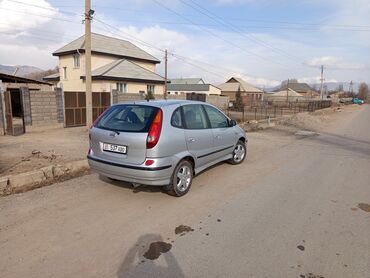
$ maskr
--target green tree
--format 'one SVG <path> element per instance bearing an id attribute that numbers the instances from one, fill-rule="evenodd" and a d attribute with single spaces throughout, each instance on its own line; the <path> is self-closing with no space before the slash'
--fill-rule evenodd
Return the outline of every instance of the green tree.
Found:
<path id="1" fill-rule="evenodd" d="M 155 97 L 152 91 L 148 91 L 146 95 L 145 94 L 145 98 L 148 102 L 150 100 L 154 100 L 155 98 Z"/>

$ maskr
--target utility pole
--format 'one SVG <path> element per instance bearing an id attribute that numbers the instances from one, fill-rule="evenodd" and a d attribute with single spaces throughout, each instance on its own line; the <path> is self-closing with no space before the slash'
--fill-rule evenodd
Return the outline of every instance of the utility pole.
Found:
<path id="1" fill-rule="evenodd" d="M 320 91 L 320 97 L 322 101 L 323 98 L 323 83 L 324 79 L 323 75 L 324 71 L 324 67 L 322 64 L 321 69 L 321 75 L 320 82 L 321 80 Z"/>
<path id="2" fill-rule="evenodd" d="M 93 124 L 92 114 L 92 88 L 91 65 L 91 24 L 92 16 L 94 12 L 91 8 L 91 0 L 85 0 L 85 78 L 86 90 L 85 94 L 86 98 L 86 126 L 89 127 Z"/>
<path id="3" fill-rule="evenodd" d="M 287 99 L 286 100 L 288 104 L 289 101 L 289 96 L 288 98 L 289 94 L 289 85 L 290 81 L 288 78 L 287 83 L 287 90 L 286 88 Z"/>
<path id="4" fill-rule="evenodd" d="M 165 51 L 165 78 L 164 93 L 164 99 L 167 99 L 167 77 L 168 79 L 167 74 L 168 60 L 168 56 L 167 49 Z"/>

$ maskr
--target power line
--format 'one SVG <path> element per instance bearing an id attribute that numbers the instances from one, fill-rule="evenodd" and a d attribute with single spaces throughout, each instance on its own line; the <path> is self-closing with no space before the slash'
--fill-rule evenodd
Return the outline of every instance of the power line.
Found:
<path id="1" fill-rule="evenodd" d="M 317 31 L 321 29 L 316 28 L 308 28 L 296 27 L 274 26 L 269 26 L 247 25 L 238 25 L 239 28 L 260 29 L 272 29 L 293 30 L 297 30 L 301 31 L 305 30 L 310 31 Z M 194 25 L 188 22 L 169 21 L 145 20 L 133 19 L 129 19 L 125 18 L 123 22 L 128 22 L 149 23 L 154 24 L 175 25 L 187 25 L 192 26 Z M 361 32 L 370 32 L 370 26 L 369 29 L 354 29 L 332 28 L 326 28 L 326 30 L 337 31 Z M 219 25 L 215 24 L 198 22 L 197 25 L 214 27 Z"/>
<path id="2" fill-rule="evenodd" d="M 29 15 L 41 17 L 45 18 L 49 18 L 53 20 L 63 21 L 66 22 L 76 23 L 78 22 L 66 19 L 54 17 L 49 16 L 45 15 L 38 14 L 27 12 L 29 11 L 22 11 L 16 10 L 0 7 L 0 9 L 9 11 L 13 12 L 18 13 Z"/>
<path id="3" fill-rule="evenodd" d="M 42 6 L 34 4 L 22 2 L 14 0 L 7 0 L 7 1 L 22 5 L 31 6 L 31 7 L 35 7 L 46 10 L 55 11 L 53 12 L 60 11 L 62 13 L 70 14 L 72 15 L 76 15 L 76 13 L 72 12 L 59 10 L 55 9 L 56 8 Z"/>
<path id="4" fill-rule="evenodd" d="M 199 64 L 203 64 L 208 66 L 212 68 L 213 69 L 223 69 L 223 73 L 230 74 L 230 71 L 234 71 L 236 70 L 234 70 L 218 65 L 208 63 L 200 60 L 194 59 L 184 56 L 172 52 L 168 52 L 168 56 L 169 55 L 178 59 L 192 66 L 218 77 L 224 78 L 224 76 L 220 74 L 200 66 Z M 101 24 L 105 26 L 116 30 L 120 33 L 118 34 L 116 33 L 111 31 L 110 29 L 106 29 L 108 32 L 119 37 L 122 37 L 121 33 L 125 33 L 124 39 L 127 39 L 127 37 L 131 38 L 131 39 L 136 41 L 140 44 L 163 53 L 165 52 L 165 50 L 151 44 L 131 35 L 124 32 L 120 29 L 115 26 L 109 24 L 104 22 L 103 20 L 99 19 L 95 16 L 95 20 Z M 243 75 L 248 76 L 252 78 L 257 78 L 252 75 L 247 73 L 239 72 L 241 71 L 237 71 L 235 72 L 237 72 Z"/>
<path id="5" fill-rule="evenodd" d="M 255 56 L 261 59 L 281 66 L 285 68 L 286 68 L 286 66 L 278 62 L 266 58 L 251 51 L 249 51 L 243 48 L 238 45 L 231 42 L 216 34 L 209 30 L 199 26 L 198 24 L 177 12 L 164 5 L 158 1 L 156 0 L 152 0 L 160 6 L 169 11 L 173 13 L 191 23 L 198 28 L 203 31 L 210 34 L 215 37 L 240 50 L 247 53 L 248 54 Z"/>
<path id="6" fill-rule="evenodd" d="M 242 36 L 258 44 L 268 48 L 272 50 L 277 53 L 283 54 L 286 57 L 295 61 L 298 58 L 288 54 L 286 52 L 274 47 L 262 40 L 257 38 L 254 36 L 250 34 L 246 34 L 243 32 L 236 26 L 232 24 L 227 22 L 217 15 L 211 12 L 207 9 L 192 0 L 190 0 L 191 2 L 199 8 L 197 8 L 187 2 L 183 0 L 180 0 L 182 3 L 192 8 L 202 14 L 206 16 L 216 22 L 233 30 Z M 301 62 L 298 63 L 302 64 Z"/>

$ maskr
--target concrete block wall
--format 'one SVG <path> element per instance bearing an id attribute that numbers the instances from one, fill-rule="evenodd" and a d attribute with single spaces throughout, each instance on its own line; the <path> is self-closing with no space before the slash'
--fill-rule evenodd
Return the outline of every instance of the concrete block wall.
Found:
<path id="1" fill-rule="evenodd" d="M 118 93 L 114 91 L 113 92 L 113 103 L 117 103 L 133 101 L 145 100 L 145 96 L 141 95 L 142 94 L 123 93 Z M 168 94 L 167 99 L 186 99 L 186 96 L 184 95 L 169 95 Z M 155 95 L 155 98 L 156 100 L 163 99 L 163 95 Z"/>
<path id="2" fill-rule="evenodd" d="M 222 110 L 226 110 L 228 108 L 229 102 L 229 97 L 227 96 L 222 96 L 208 95 L 206 98 L 206 102 L 207 102 L 217 107 Z"/>
<path id="3" fill-rule="evenodd" d="M 40 126 L 58 124 L 58 110 L 56 92 L 54 91 L 31 91 L 30 94 L 31 111 L 32 121 L 32 126 Z"/>

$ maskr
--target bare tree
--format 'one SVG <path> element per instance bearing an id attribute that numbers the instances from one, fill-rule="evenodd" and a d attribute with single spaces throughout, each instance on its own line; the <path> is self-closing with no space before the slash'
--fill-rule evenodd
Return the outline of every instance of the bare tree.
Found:
<path id="1" fill-rule="evenodd" d="M 53 69 L 49 69 L 44 71 L 38 72 L 34 72 L 27 75 L 24 77 L 31 79 L 41 81 L 43 81 L 43 77 L 45 77 L 52 74 L 59 72 L 59 70 L 58 66 Z"/>
<path id="2" fill-rule="evenodd" d="M 337 92 L 344 92 L 344 88 L 343 84 L 339 84 L 337 88 L 336 89 Z"/>
<path id="3" fill-rule="evenodd" d="M 240 85 L 237 92 L 236 91 L 235 100 L 235 108 L 238 109 L 243 109 L 244 106 L 242 96 L 241 97 Z"/>
<path id="4" fill-rule="evenodd" d="M 288 82 L 291 83 L 298 83 L 298 80 L 293 78 L 294 79 L 284 80 L 281 82 L 281 88 L 283 88 L 287 86 Z"/>
<path id="5" fill-rule="evenodd" d="M 368 97 L 370 93 L 370 91 L 369 86 L 365 83 L 364 82 L 359 85 L 358 94 L 358 98 L 363 99 L 361 100 L 367 101 Z"/>

